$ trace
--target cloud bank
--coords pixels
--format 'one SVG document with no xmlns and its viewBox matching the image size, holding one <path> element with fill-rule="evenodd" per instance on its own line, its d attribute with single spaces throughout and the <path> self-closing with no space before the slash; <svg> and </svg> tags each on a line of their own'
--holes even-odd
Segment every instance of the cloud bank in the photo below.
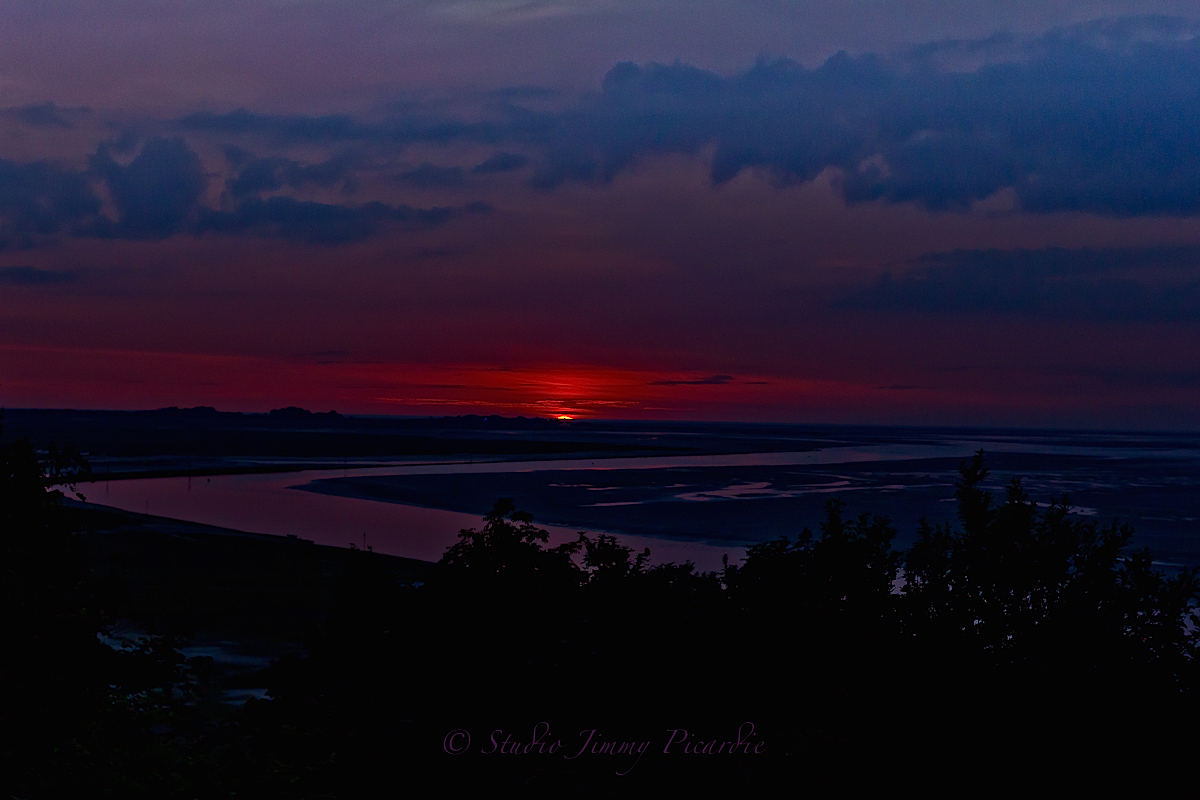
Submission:
<svg viewBox="0 0 1200 800">
<path fill-rule="evenodd" d="M 827 169 L 836 170 L 845 202 L 915 203 L 934 210 L 964 210 L 1004 189 L 1013 190 L 1017 209 L 1034 212 L 1081 211 L 1117 217 L 1190 214 L 1200 209 L 1200 41 L 1191 22 L 1165 17 L 1141 17 L 1087 23 L 1027 40 L 1001 34 L 980 40 L 935 42 L 891 56 L 837 54 L 813 70 L 786 59 L 762 59 L 749 69 L 726 77 L 682 63 L 616 64 L 604 77 L 600 90 L 557 112 L 522 105 L 520 94 L 496 93 L 482 119 L 446 117 L 435 105 L 405 104 L 397 112 L 367 123 L 347 115 L 303 116 L 260 115 L 244 109 L 226 113 L 198 112 L 173 123 L 181 131 L 266 136 L 277 142 L 360 142 L 396 145 L 463 141 L 519 145 L 529 153 L 501 151 L 470 170 L 476 175 L 510 171 L 535 161 L 530 185 L 546 191 L 568 182 L 609 182 L 642 159 L 669 153 L 695 155 L 711 149 L 710 180 L 720 186 L 748 168 L 766 170 L 781 184 L 809 182 Z M 419 185 L 459 185 L 462 169 L 423 164 L 403 177 Z"/>
<path fill-rule="evenodd" d="M 1025 43 L 1006 37 L 929 45 L 892 58 L 838 54 L 812 71 L 788 60 L 762 60 L 744 73 L 724 77 L 683 64 L 617 65 L 604 78 L 602 90 L 528 139 L 547 148 L 534 183 L 548 189 L 569 181 L 609 181 L 642 158 L 663 153 L 697 153 L 712 147 L 711 181 L 722 185 L 750 167 L 768 171 L 780 183 L 807 182 L 829 168 L 836 169 L 845 202 L 913 202 L 935 210 L 964 210 L 1004 189 L 1014 190 L 1018 209 L 1035 212 L 1082 211 L 1113 216 L 1195 213 L 1200 205 L 1200 42 L 1189 23 L 1153 18 L 1096 23 L 1058 31 Z M 965 59 L 985 62 L 970 70 L 954 68 Z"/>
<path fill-rule="evenodd" d="M 1030 213 L 1083 212 L 1117 218 L 1190 215 L 1200 212 L 1200 40 L 1192 23 L 1171 18 L 1143 17 L 1088 23 L 1030 39 L 999 35 L 979 40 L 935 42 L 891 56 L 837 54 L 812 70 L 790 60 L 761 59 L 748 70 L 724 76 L 682 63 L 616 64 L 604 77 L 599 90 L 547 111 L 544 92 L 508 91 L 473 96 L 476 112 L 449 112 L 453 102 L 413 100 L 390 105 L 369 120 L 342 113 L 315 116 L 203 111 L 166 121 L 127 164 L 118 159 L 136 150 L 136 135 L 100 143 L 87 170 L 75 170 L 52 161 L 0 161 L 0 248 L 27 248 L 61 233 L 154 240 L 189 231 L 268 234 L 317 242 L 343 242 L 377 234 L 388 220 L 437 219 L 376 195 L 351 204 L 296 195 L 312 188 L 357 192 L 361 178 L 389 168 L 391 184 L 417 190 L 464 190 L 519 170 L 530 188 L 546 193 L 568 183 L 605 184 L 657 155 L 707 157 L 710 181 L 718 188 L 748 169 L 767 173 L 779 186 L 808 182 L 827 172 L 845 203 L 911 204 L 937 211 L 966 211 L 982 200 Z M 203 204 L 215 164 L 203 164 L 190 137 L 225 138 L 224 204 L 217 210 Z M 407 147 L 488 146 L 493 154 L 464 163 L 423 160 L 398 169 L 393 166 Z M 71 123 L 49 102 L 9 110 L 24 125 L 72 130 Z M 283 151 L 300 147 L 326 151 L 323 159 L 303 160 Z M 102 213 L 103 197 L 109 198 L 115 214 Z"/>
</svg>

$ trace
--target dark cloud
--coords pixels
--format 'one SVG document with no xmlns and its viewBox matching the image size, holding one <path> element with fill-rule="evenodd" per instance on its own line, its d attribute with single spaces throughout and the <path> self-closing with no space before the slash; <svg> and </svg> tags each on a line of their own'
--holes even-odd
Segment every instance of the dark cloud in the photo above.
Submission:
<svg viewBox="0 0 1200 800">
<path fill-rule="evenodd" d="M 567 182 L 606 182 L 646 156 L 711 152 L 710 179 L 720 185 L 749 168 L 763 169 L 781 184 L 806 182 L 832 167 L 846 202 L 917 203 L 931 209 L 960 210 L 1003 189 L 1012 189 L 1019 209 L 1040 212 L 1072 210 L 1119 216 L 1200 212 L 1200 38 L 1190 23 L 1158 16 L 1092 22 L 1026 40 L 1012 35 L 925 44 L 893 56 L 837 54 L 812 70 L 790 60 L 761 60 L 745 72 L 724 76 L 685 64 L 618 64 L 604 76 L 601 89 L 554 113 L 535 109 L 541 95 L 527 91 L 493 92 L 484 101 L 483 119 L 468 121 L 445 117 L 446 102 L 399 102 L 383 117 L 367 123 L 348 115 L 262 115 L 243 109 L 221 114 L 202 111 L 174 121 L 180 129 L 236 135 L 266 135 L 284 142 L 446 143 L 457 140 L 514 145 L 538 154 L 529 184 L 545 191 Z M 457 185 L 461 169 L 421 165 L 407 177 L 426 186 Z M 502 151 L 471 170 L 479 174 L 523 167 L 522 156 Z"/>
<path fill-rule="evenodd" d="M 475 166 L 471 171 L 476 174 L 486 174 L 507 172 L 519 169 L 527 165 L 529 161 L 528 157 L 518 154 L 506 152 L 498 152 Z"/>
<path fill-rule="evenodd" d="M 51 102 L 40 104 L 31 104 L 14 109 L 15 117 L 25 124 L 37 127 L 56 127 L 69 128 L 73 127 L 69 121 L 60 115 L 57 106 Z"/>
<path fill-rule="evenodd" d="M 59 233 L 62 229 L 81 226 L 100 212 L 101 202 L 92 189 L 85 175 L 49 162 L 18 163 L 0 159 L 0 249 L 31 247 L 39 241 Z"/>
<path fill-rule="evenodd" d="M 458 216 L 490 213 L 490 205 L 478 201 L 459 207 L 416 208 L 375 202 L 347 205 L 304 201 L 285 196 L 259 197 L 263 193 L 314 185 L 329 189 L 341 183 L 343 192 L 350 192 L 361 155 L 352 151 L 312 164 L 285 158 L 261 158 L 235 145 L 226 145 L 223 155 L 239 171 L 227 181 L 220 211 L 201 204 L 208 180 L 200 158 L 182 138 L 155 138 L 147 141 L 136 156 L 124 165 L 113 156 L 137 145 L 134 133 L 99 145 L 86 171 L 74 171 L 50 162 L 19 163 L 0 159 L 0 249 L 24 248 L 51 241 L 64 232 L 79 236 L 143 240 L 161 239 L 180 233 L 268 236 L 325 245 L 338 244 L 366 239 L 386 228 L 422 229 L 440 225 Z M 463 170 L 424 164 L 402 177 L 417 186 L 463 185 Z M 13 268 L 4 273 L 6 283 L 45 283 L 67 278 L 30 267 Z M 117 212 L 115 219 L 102 215 L 102 203 L 92 183 L 104 182 Z"/>
<path fill-rule="evenodd" d="M 347 115 L 313 116 L 199 112 L 174 121 L 177 129 L 274 138 L 283 144 L 361 142 L 361 149 L 310 164 L 275 155 L 260 157 L 237 142 L 223 148 L 230 169 L 220 212 L 200 206 L 208 178 L 196 153 L 180 138 L 151 138 L 129 162 L 139 140 L 131 133 L 99 147 L 86 173 L 53 164 L 0 161 L 0 247 L 27 247 L 64 232 L 149 240 L 187 231 L 246 231 L 328 243 L 361 239 L 387 224 L 409 224 L 423 212 L 374 203 L 351 205 L 309 203 L 279 195 L 313 185 L 350 192 L 372 146 L 464 140 L 492 145 L 494 155 L 471 168 L 423 163 L 395 177 L 414 188 L 464 187 L 471 176 L 529 168 L 528 185 L 547 192 L 567 182 L 604 183 L 648 156 L 711 153 L 710 178 L 718 186 L 750 168 L 763 170 L 781 184 L 809 181 L 830 168 L 846 202 L 916 203 L 932 209 L 960 210 L 1005 188 L 1025 212 L 1081 211 L 1116 216 L 1200 213 L 1200 39 L 1187 24 L 1157 17 L 1087 24 L 1030 39 L 1008 36 L 927 44 L 892 57 L 835 55 L 813 70 L 788 60 L 762 60 L 741 73 L 724 76 L 685 64 L 618 64 L 605 75 L 600 89 L 552 112 L 535 110 L 542 96 L 525 90 L 487 95 L 481 122 L 446 118 L 454 103 L 398 103 L 369 122 Z M 1152 282 L 1129 265 L 1105 274 L 1061 274 L 1062 255 L 1053 267 L 1010 256 L 1010 265 L 925 262 L 847 301 L 850 305 L 940 311 L 958 307 L 1023 313 L 1070 305 L 1091 306 L 1094 316 L 1161 316 L 1193 318 L 1194 280 L 1177 271 L 1171 280 Z M 9 110 L 51 124 L 62 115 L 48 104 Z M 105 182 L 118 214 L 107 220 L 91 183 Z"/>
<path fill-rule="evenodd" d="M 102 143 L 92 158 L 88 172 L 76 172 L 48 162 L 20 163 L 0 160 L 0 249 L 30 247 L 66 231 L 76 235 L 132 239 L 158 239 L 185 232 L 275 237 L 330 246 L 365 239 L 388 227 L 422 229 L 437 226 L 459 216 L 490 213 L 492 207 L 480 201 L 457 207 L 418 208 L 373 202 L 353 206 L 304 201 L 284 196 L 260 198 L 262 192 L 310 185 L 348 187 L 358 156 L 351 152 L 313 165 L 282 158 L 258 158 L 232 145 L 224 150 L 227 160 L 242 167 L 227 183 L 226 197 L 234 207 L 216 211 L 200 204 L 208 180 L 199 158 L 182 138 L 148 140 L 138 155 L 125 166 L 114 159 L 111 143 Z M 4 274 L 7 283 L 44 283 L 66 278 L 29 267 L 14 267 Z M 118 212 L 116 220 L 101 215 L 102 203 L 90 186 L 93 179 L 105 182 Z M 446 171 L 435 167 L 440 181 L 447 182 Z"/>
<path fill-rule="evenodd" d="M 162 238 L 183 230 L 195 211 L 207 181 L 199 158 L 181 139 L 154 139 L 126 166 L 113 159 L 113 143 L 102 143 L 92 158 L 89 172 L 73 171 L 48 162 L 18 163 L 0 160 L 0 248 L 29 247 L 67 230 L 73 234 L 125 238 Z M 102 203 L 90 185 L 93 178 L 103 179 L 119 212 L 117 221 L 100 215 Z"/>
<path fill-rule="evenodd" d="M 841 191 L 848 202 L 915 202 L 933 209 L 963 209 L 1001 189 L 1013 188 L 1020 208 L 1032 211 L 1079 210 L 1117 216 L 1194 213 L 1200 207 L 1200 42 L 1184 23 L 1159 18 L 1098 23 L 1055 32 L 1025 43 L 1009 37 L 931 45 L 888 59 L 839 53 L 814 70 L 786 60 L 760 62 L 746 72 L 724 77 L 683 64 L 617 65 L 606 75 L 601 92 L 534 130 L 511 129 L 512 137 L 544 146 L 546 155 L 532 183 L 542 189 L 568 181 L 609 180 L 643 156 L 664 153 L 695 153 L 712 146 L 711 178 L 718 185 L 748 168 L 762 168 L 782 183 L 807 182 L 829 167 L 839 170 Z M 959 69 L 971 60 L 984 65 Z"/>
<path fill-rule="evenodd" d="M 126 166 L 120 166 L 102 145 L 92 160 L 92 171 L 104 178 L 120 215 L 119 220 L 112 226 L 100 225 L 96 231 L 124 238 L 163 238 L 182 231 L 196 211 L 207 182 L 200 159 L 181 138 L 156 138 L 147 142 L 138 156 Z"/>
<path fill-rule="evenodd" d="M 419 166 L 395 176 L 398 181 L 409 184 L 418 188 L 451 188 L 465 185 L 465 178 L 464 171 L 459 167 L 444 167 L 422 162 Z"/>
<path fill-rule="evenodd" d="M 139 155 L 124 167 L 113 159 L 113 145 L 103 142 L 92 158 L 89 172 L 73 171 L 48 162 L 18 163 L 0 160 L 0 248 L 32 246 L 66 230 L 74 234 L 137 239 L 166 237 L 183 230 L 195 213 L 207 181 L 197 156 L 181 139 L 154 139 L 146 144 Z M 103 179 L 119 212 L 117 221 L 100 215 L 102 204 L 91 186 L 92 177 Z"/>
<path fill-rule="evenodd" d="M 139 137 L 135 131 L 130 130 L 126 130 L 115 139 L 105 141 L 102 146 L 107 149 L 109 153 L 121 155 L 132 153 L 136 148 L 139 141 Z"/>
<path fill-rule="evenodd" d="M 406 206 L 391 206 L 378 202 L 349 206 L 296 200 L 288 197 L 274 197 L 266 199 L 251 198 L 241 203 L 235 211 L 204 211 L 195 230 L 199 233 L 242 234 L 285 239 L 320 245 L 338 245 L 370 238 L 389 225 L 410 229 L 424 229 L 443 224 L 461 215 L 484 213 L 489 209 L 485 204 L 470 204 L 461 208 L 437 207 L 423 209 Z"/>
<path fill-rule="evenodd" d="M 228 163 L 235 168 L 239 168 L 254 160 L 255 156 L 249 151 L 232 144 L 227 144 L 222 149 L 224 155 Z"/>
<path fill-rule="evenodd" d="M 284 158 L 255 158 L 246 151 L 230 146 L 225 149 L 226 158 L 232 165 L 242 167 L 237 175 L 226 182 L 226 191 L 232 198 L 240 198 L 268 191 L 276 191 L 285 187 L 298 188 L 311 184 L 329 188 L 350 178 L 352 170 L 359 160 L 355 154 L 344 154 L 319 163 L 307 164 Z"/>
<path fill-rule="evenodd" d="M 361 160 L 356 153 L 347 153 L 317 163 L 305 164 L 291 162 L 285 169 L 285 181 L 289 187 L 298 188 L 311 184 L 326 188 L 330 188 L 350 177 L 351 172 Z"/>
<path fill-rule="evenodd" d="M 556 98 L 561 94 L 560 90 L 541 86 L 512 86 L 498 89 L 492 93 L 496 98 L 506 101 L 531 100 L 544 100 Z"/>
<path fill-rule="evenodd" d="M 296 200 L 288 197 L 273 197 L 266 200 L 255 198 L 245 201 L 234 211 L 205 211 L 197 228 L 199 233 L 245 234 L 288 239 L 318 244 L 340 244 L 367 238 L 375 234 L 393 215 L 393 209 L 382 203 L 371 203 L 354 207 Z"/>
<path fill-rule="evenodd" d="M 529 182 L 531 187 L 543 190 L 549 190 L 569 181 L 582 182 L 590 182 L 596 179 L 600 170 L 600 162 L 585 152 L 574 151 L 567 149 L 557 149 L 550 152 L 539 165 Z"/>
<path fill-rule="evenodd" d="M 1072 368 L 1071 373 L 1099 379 L 1108 384 L 1125 387 L 1138 387 L 1150 389 L 1159 389 L 1182 390 L 1200 388 L 1200 370 L 1160 371 L 1109 367 L 1105 368 L 1082 369 Z"/>
<path fill-rule="evenodd" d="M 1028 315 L 1068 319 L 1135 320 L 1200 320 L 1200 248 L 1165 247 L 1138 249 L 963 250 L 923 256 L 896 278 L 886 272 L 873 287 L 843 298 L 836 306 L 844 309 L 877 310 L 928 314 L 979 313 Z"/>
<path fill-rule="evenodd" d="M 333 115 L 315 116 L 293 115 L 288 116 L 255 114 L 245 109 L 240 109 L 227 113 L 198 112 L 174 121 L 178 128 L 189 131 L 207 131 L 228 134 L 262 133 L 289 140 L 321 142 L 376 138 L 382 133 L 377 127 L 361 123 L 346 115 Z"/>
<path fill-rule="evenodd" d="M 226 190 L 234 199 L 263 192 L 282 189 L 284 183 L 282 173 L 287 165 L 295 162 L 282 158 L 265 158 L 250 160 L 236 176 L 226 181 Z"/>
<path fill-rule="evenodd" d="M 707 378 L 688 380 L 661 380 L 649 382 L 649 385 L 656 386 L 706 385 L 725 385 L 733 381 L 733 376 L 727 375 L 714 375 Z"/>
<path fill-rule="evenodd" d="M 11 285 L 41 285 L 68 282 L 75 280 L 77 276 L 73 273 L 42 269 L 27 265 L 15 266 L 0 267 L 0 283 Z"/>
</svg>

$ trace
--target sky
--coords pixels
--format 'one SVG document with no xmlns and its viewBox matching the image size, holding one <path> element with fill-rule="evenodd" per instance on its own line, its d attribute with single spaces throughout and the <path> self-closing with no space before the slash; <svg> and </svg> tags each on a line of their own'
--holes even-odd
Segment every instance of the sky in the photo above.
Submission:
<svg viewBox="0 0 1200 800">
<path fill-rule="evenodd" d="M 145 408 L 206 405 L 241 412 L 293 406 L 360 414 L 464 414 L 838 423 L 1200 430 L 1200 25 L 1191 2 L 667 0 L 11 0 L 0 13 L 0 382 L 0 407 Z"/>
</svg>

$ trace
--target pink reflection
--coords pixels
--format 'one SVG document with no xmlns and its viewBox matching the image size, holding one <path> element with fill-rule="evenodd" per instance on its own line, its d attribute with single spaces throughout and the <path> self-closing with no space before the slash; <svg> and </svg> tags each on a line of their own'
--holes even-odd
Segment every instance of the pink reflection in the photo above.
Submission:
<svg viewBox="0 0 1200 800">
<path fill-rule="evenodd" d="M 253 533 L 297 536 L 325 546 L 369 546 L 376 552 L 436 562 L 456 539 L 460 529 L 481 526 L 481 517 L 464 513 L 309 492 L 288 488 L 301 485 L 315 477 L 329 477 L 327 472 L 122 480 L 80 486 L 88 502 L 129 511 Z M 655 563 L 690 560 L 703 570 L 719 570 L 723 553 L 735 562 L 745 554 L 741 548 L 720 548 L 705 544 L 617 534 L 622 541 L 639 552 L 649 546 Z M 550 546 L 576 539 L 578 529 L 540 525 L 550 533 Z"/>
</svg>

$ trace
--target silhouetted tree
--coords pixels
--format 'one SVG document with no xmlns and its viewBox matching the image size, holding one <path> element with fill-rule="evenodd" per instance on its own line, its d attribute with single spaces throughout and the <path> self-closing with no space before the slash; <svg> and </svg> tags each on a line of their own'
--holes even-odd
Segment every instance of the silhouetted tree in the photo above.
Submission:
<svg viewBox="0 0 1200 800">
<path fill-rule="evenodd" d="M 485 515 L 482 529 L 465 529 L 460 532 L 458 542 L 450 547 L 438 564 L 438 580 L 453 583 L 457 591 L 468 589 L 475 592 L 515 592 L 526 595 L 531 592 L 560 590 L 570 586 L 576 586 L 586 577 L 571 558 L 582 546 L 578 541 L 551 548 L 542 547 L 548 540 L 548 533 L 532 524 L 532 516 L 516 509 L 511 499 L 503 498 Z"/>
<path fill-rule="evenodd" d="M 1015 478 L 1008 486 L 1005 503 L 997 505 L 982 485 L 988 474 L 981 452 L 962 466 L 956 490 L 961 530 L 923 523 L 906 559 L 904 596 L 910 633 L 985 656 L 990 663 L 1069 671 L 1073 680 L 1105 671 L 1151 670 L 1159 679 L 1173 681 L 1196 660 L 1196 640 L 1187 633 L 1196 620 L 1195 607 L 1188 604 L 1200 588 L 1193 569 L 1168 579 L 1152 567 L 1148 551 L 1126 552 L 1133 532 L 1128 525 L 1099 526 L 1097 522 L 1070 514 L 1066 496 L 1054 500 L 1041 513 Z"/>
</svg>

